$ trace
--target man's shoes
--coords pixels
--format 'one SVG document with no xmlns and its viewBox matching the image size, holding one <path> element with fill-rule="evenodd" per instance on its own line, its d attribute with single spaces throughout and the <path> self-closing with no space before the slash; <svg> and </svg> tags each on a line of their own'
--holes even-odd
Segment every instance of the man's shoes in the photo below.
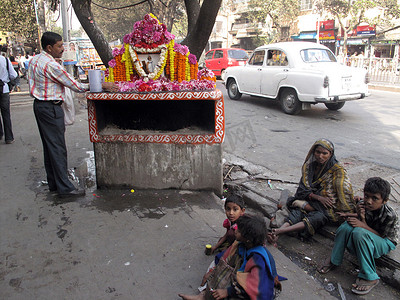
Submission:
<svg viewBox="0 0 400 300">
<path fill-rule="evenodd" d="M 84 196 L 85 194 L 85 190 L 83 189 L 76 189 L 71 191 L 67 193 L 65 193 L 59 194 L 60 197 L 69 197 L 80 196 Z"/>
<path fill-rule="evenodd" d="M 6 140 L 6 142 L 5 140 L 6 144 L 10 144 L 14 143 L 15 140 Z"/>
</svg>

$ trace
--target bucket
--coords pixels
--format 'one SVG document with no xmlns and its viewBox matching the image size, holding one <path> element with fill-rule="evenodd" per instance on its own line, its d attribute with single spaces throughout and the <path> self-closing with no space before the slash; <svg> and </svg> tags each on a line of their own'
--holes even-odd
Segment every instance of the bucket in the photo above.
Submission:
<svg viewBox="0 0 400 300">
<path fill-rule="evenodd" d="M 90 92 L 102 92 L 102 84 L 104 81 L 104 71 L 100 70 L 88 70 Z"/>
</svg>

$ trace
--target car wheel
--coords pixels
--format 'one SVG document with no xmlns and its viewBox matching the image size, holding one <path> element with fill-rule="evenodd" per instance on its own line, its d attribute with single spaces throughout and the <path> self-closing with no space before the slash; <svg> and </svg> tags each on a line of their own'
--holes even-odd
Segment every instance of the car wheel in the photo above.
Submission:
<svg viewBox="0 0 400 300">
<path fill-rule="evenodd" d="M 293 115 L 297 114 L 301 111 L 302 107 L 301 103 L 298 99 L 297 94 L 294 89 L 285 89 L 281 94 L 280 98 L 281 106 L 284 112 L 288 114 Z"/>
<path fill-rule="evenodd" d="M 224 81 L 225 81 L 226 74 L 226 70 L 224 68 L 221 72 L 220 78 Z"/>
<path fill-rule="evenodd" d="M 325 103 L 325 105 L 329 110 L 333 110 L 336 111 L 340 109 L 344 106 L 345 102 L 339 102 L 337 103 Z"/>
<path fill-rule="evenodd" d="M 233 79 L 229 79 L 227 86 L 227 90 L 229 98 L 233 100 L 237 100 L 240 99 L 242 94 L 239 91 L 238 86 L 235 80 Z"/>
</svg>

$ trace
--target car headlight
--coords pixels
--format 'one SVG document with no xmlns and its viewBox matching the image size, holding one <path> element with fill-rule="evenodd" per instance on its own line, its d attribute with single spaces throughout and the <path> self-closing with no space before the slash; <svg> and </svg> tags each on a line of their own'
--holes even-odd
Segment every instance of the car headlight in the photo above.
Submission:
<svg viewBox="0 0 400 300">
<path fill-rule="evenodd" d="M 327 76 L 325 76 L 324 80 L 323 87 L 326 88 L 329 86 L 329 77 Z"/>
</svg>

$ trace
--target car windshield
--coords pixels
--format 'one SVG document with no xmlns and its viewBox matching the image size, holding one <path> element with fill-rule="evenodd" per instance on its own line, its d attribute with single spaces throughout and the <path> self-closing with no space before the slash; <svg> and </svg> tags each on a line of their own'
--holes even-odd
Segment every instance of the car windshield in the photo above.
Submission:
<svg viewBox="0 0 400 300">
<path fill-rule="evenodd" d="M 240 59 L 247 60 L 248 58 L 248 57 L 247 53 L 243 50 L 228 50 L 228 57 L 231 58 L 236 59 Z"/>
<path fill-rule="evenodd" d="M 332 52 L 328 50 L 324 49 L 303 49 L 305 50 L 301 50 L 301 56 L 304 62 L 310 63 L 319 62 L 336 62 L 336 59 Z"/>
</svg>

